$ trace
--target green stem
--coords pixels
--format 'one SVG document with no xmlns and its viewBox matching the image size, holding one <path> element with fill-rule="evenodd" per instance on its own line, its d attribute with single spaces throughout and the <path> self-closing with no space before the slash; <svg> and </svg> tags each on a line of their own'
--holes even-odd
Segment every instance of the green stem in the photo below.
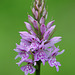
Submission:
<svg viewBox="0 0 75 75">
<path fill-rule="evenodd" d="M 40 73 L 41 61 L 38 61 L 37 64 L 38 68 L 36 68 L 36 70 L 35 75 L 40 75 Z"/>
</svg>

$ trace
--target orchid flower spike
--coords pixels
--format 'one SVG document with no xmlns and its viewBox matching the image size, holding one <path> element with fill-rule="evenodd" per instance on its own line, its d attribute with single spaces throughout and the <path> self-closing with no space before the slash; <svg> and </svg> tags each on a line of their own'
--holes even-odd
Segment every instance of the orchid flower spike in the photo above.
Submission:
<svg viewBox="0 0 75 75">
<path fill-rule="evenodd" d="M 34 5 L 32 9 L 32 11 L 33 17 L 29 15 L 28 16 L 28 21 L 30 22 L 24 22 L 28 31 L 27 33 L 27 31 L 23 31 L 19 32 L 21 37 L 22 38 L 20 44 L 18 44 L 20 45 L 16 44 L 16 49 L 13 50 L 15 51 L 19 54 L 14 58 L 17 59 L 18 57 L 22 59 L 17 63 L 15 63 L 19 65 L 18 66 L 24 62 L 26 62 L 26 65 L 22 66 L 21 69 L 24 73 L 25 75 L 32 74 L 36 71 L 35 75 L 36 73 L 36 75 L 40 75 L 40 65 L 42 62 L 44 66 L 47 61 L 51 67 L 54 67 L 55 65 L 57 73 L 59 70 L 59 66 L 61 66 L 60 61 L 59 63 L 56 59 L 56 55 L 57 56 L 63 53 L 66 50 L 63 50 L 59 52 L 60 48 L 59 50 L 59 46 L 57 47 L 54 45 L 59 42 L 60 42 L 62 37 L 58 36 L 60 37 L 52 37 L 52 36 L 54 33 L 56 25 L 53 25 L 54 21 L 54 20 L 49 22 L 46 26 L 45 21 L 47 17 L 48 12 L 47 11 L 45 5 L 45 0 L 35 0 Z M 31 55 L 31 60 L 30 58 Z"/>
</svg>

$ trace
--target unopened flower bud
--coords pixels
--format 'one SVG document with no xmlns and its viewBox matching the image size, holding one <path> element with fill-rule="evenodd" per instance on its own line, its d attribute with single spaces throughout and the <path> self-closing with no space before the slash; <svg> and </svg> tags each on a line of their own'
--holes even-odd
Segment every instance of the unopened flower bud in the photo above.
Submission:
<svg viewBox="0 0 75 75">
<path fill-rule="evenodd" d="M 32 29 L 31 25 L 29 23 L 25 22 L 24 22 L 26 25 L 26 29 L 27 27 L 28 31 L 31 31 Z"/>
<path fill-rule="evenodd" d="M 51 27 L 55 20 L 50 22 L 47 24 L 47 29 L 49 29 Z"/>
<path fill-rule="evenodd" d="M 40 22 L 40 24 L 44 24 L 45 22 L 45 21 L 44 17 L 41 17 Z"/>
</svg>

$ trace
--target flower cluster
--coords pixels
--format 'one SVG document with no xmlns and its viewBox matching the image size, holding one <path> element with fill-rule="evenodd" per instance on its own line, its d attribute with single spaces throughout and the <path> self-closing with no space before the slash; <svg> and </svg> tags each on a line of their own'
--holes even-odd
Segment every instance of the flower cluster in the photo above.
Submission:
<svg viewBox="0 0 75 75">
<path fill-rule="evenodd" d="M 52 68 L 53 67 L 55 66 L 57 71 L 59 71 L 59 67 L 57 66 L 61 66 L 60 62 L 57 62 L 56 60 L 56 56 L 61 54 L 65 51 L 63 49 L 60 53 L 59 50 L 59 46 L 57 47 L 55 47 L 55 44 L 61 41 L 61 37 L 53 37 L 52 39 L 52 36 L 55 30 L 55 26 L 57 25 L 53 25 L 53 26 L 51 25 L 55 22 L 54 21 L 50 21 L 47 25 L 45 25 L 45 21 L 47 18 L 47 14 L 48 14 L 45 7 L 45 3 L 44 0 L 35 0 L 34 4 L 34 8 L 33 6 L 32 11 L 34 18 L 29 15 L 28 16 L 29 24 L 28 22 L 24 22 L 26 26 L 26 27 L 28 30 L 28 32 L 25 31 L 19 32 L 21 37 L 22 37 L 20 44 L 21 45 L 16 44 L 17 48 L 16 46 L 16 49 L 13 49 L 19 54 L 14 58 L 17 59 L 19 57 L 22 59 L 17 63 L 19 67 L 21 63 L 25 62 L 28 64 L 22 67 L 21 68 L 22 72 L 23 70 L 25 74 L 26 75 L 29 73 L 31 74 L 35 72 L 36 71 L 36 67 L 38 63 L 38 62 L 43 63 L 44 66 L 46 61 L 47 63 L 47 60 L 49 64 Z M 33 57 L 30 59 L 29 56 Z M 31 23 L 33 26 L 33 27 L 30 25 Z"/>
</svg>

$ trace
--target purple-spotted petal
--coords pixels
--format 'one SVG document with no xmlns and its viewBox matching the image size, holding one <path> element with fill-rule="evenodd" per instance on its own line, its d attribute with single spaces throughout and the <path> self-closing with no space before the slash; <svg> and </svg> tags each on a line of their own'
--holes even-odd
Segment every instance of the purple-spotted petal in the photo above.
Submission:
<svg viewBox="0 0 75 75">
<path fill-rule="evenodd" d="M 56 43 L 60 42 L 62 37 L 55 37 L 50 40 L 50 44 L 49 45 L 51 46 L 55 44 Z"/>
<path fill-rule="evenodd" d="M 34 61 L 38 61 L 41 60 L 43 64 L 44 65 L 45 65 L 45 61 L 47 58 L 47 57 L 46 53 L 42 50 L 38 51 L 34 56 Z"/>
<path fill-rule="evenodd" d="M 43 64 L 44 65 L 45 65 L 45 61 L 46 60 L 42 59 L 41 60 Z"/>
<path fill-rule="evenodd" d="M 19 65 L 27 59 L 23 59 L 19 62 L 15 64 L 18 64 L 18 66 L 21 66 Z"/>
<path fill-rule="evenodd" d="M 18 55 L 14 58 L 16 59 L 21 56 L 19 55 Z"/>
<path fill-rule="evenodd" d="M 23 50 L 23 51 L 26 51 L 26 45 L 25 44 L 22 45 L 21 43 L 20 45 L 16 44 L 17 47 L 16 47 L 16 50 L 18 49 L 21 52 Z M 22 42 L 21 42 L 22 43 Z"/>
<path fill-rule="evenodd" d="M 55 48 L 51 55 L 54 56 L 56 56 L 58 53 L 59 49 L 55 47 Z"/>
<path fill-rule="evenodd" d="M 33 74 L 35 72 L 35 68 L 31 65 L 26 65 L 22 67 L 21 66 L 21 70 L 25 72 L 25 75 L 29 74 L 27 73 Z"/>
<path fill-rule="evenodd" d="M 19 32 L 21 37 L 23 38 L 21 39 L 25 39 L 24 40 L 32 42 L 33 39 L 35 39 L 35 36 L 30 34 L 27 32 Z"/>
<path fill-rule="evenodd" d="M 22 51 L 18 49 L 14 49 L 14 51 L 19 52 L 20 52 Z"/>
<path fill-rule="evenodd" d="M 46 48 L 53 46 L 55 46 L 53 45 L 61 41 L 61 37 L 55 37 L 53 38 L 46 44 L 45 43 L 45 47 L 48 47 Z"/>
<path fill-rule="evenodd" d="M 21 42 L 25 44 L 23 45 L 30 46 L 30 42 L 23 39 L 21 39 Z"/>
<path fill-rule="evenodd" d="M 48 62 L 51 67 L 54 67 L 55 65 L 57 72 L 59 71 L 59 67 L 57 67 L 62 65 L 60 63 L 56 61 L 56 58 L 53 58 L 53 57 L 49 59 Z"/>
<path fill-rule="evenodd" d="M 55 27 L 55 25 L 53 26 L 45 32 L 44 36 L 44 40 L 47 40 L 50 34 L 53 30 Z"/>
<path fill-rule="evenodd" d="M 21 61 L 19 63 L 15 63 L 18 64 L 19 67 L 21 63 L 28 59 L 29 55 L 29 54 L 25 52 L 22 52 L 18 54 L 18 57 L 21 57 Z"/>
<path fill-rule="evenodd" d="M 59 67 L 57 65 L 56 67 L 57 73 L 59 71 Z"/>
<path fill-rule="evenodd" d="M 62 50 L 60 53 L 59 51 L 57 55 L 59 55 L 63 53 L 64 53 L 65 50 Z"/>
<path fill-rule="evenodd" d="M 38 50 L 39 44 L 35 42 L 34 42 L 30 45 L 30 49 L 33 49 L 30 51 L 35 51 L 37 48 Z"/>
</svg>

